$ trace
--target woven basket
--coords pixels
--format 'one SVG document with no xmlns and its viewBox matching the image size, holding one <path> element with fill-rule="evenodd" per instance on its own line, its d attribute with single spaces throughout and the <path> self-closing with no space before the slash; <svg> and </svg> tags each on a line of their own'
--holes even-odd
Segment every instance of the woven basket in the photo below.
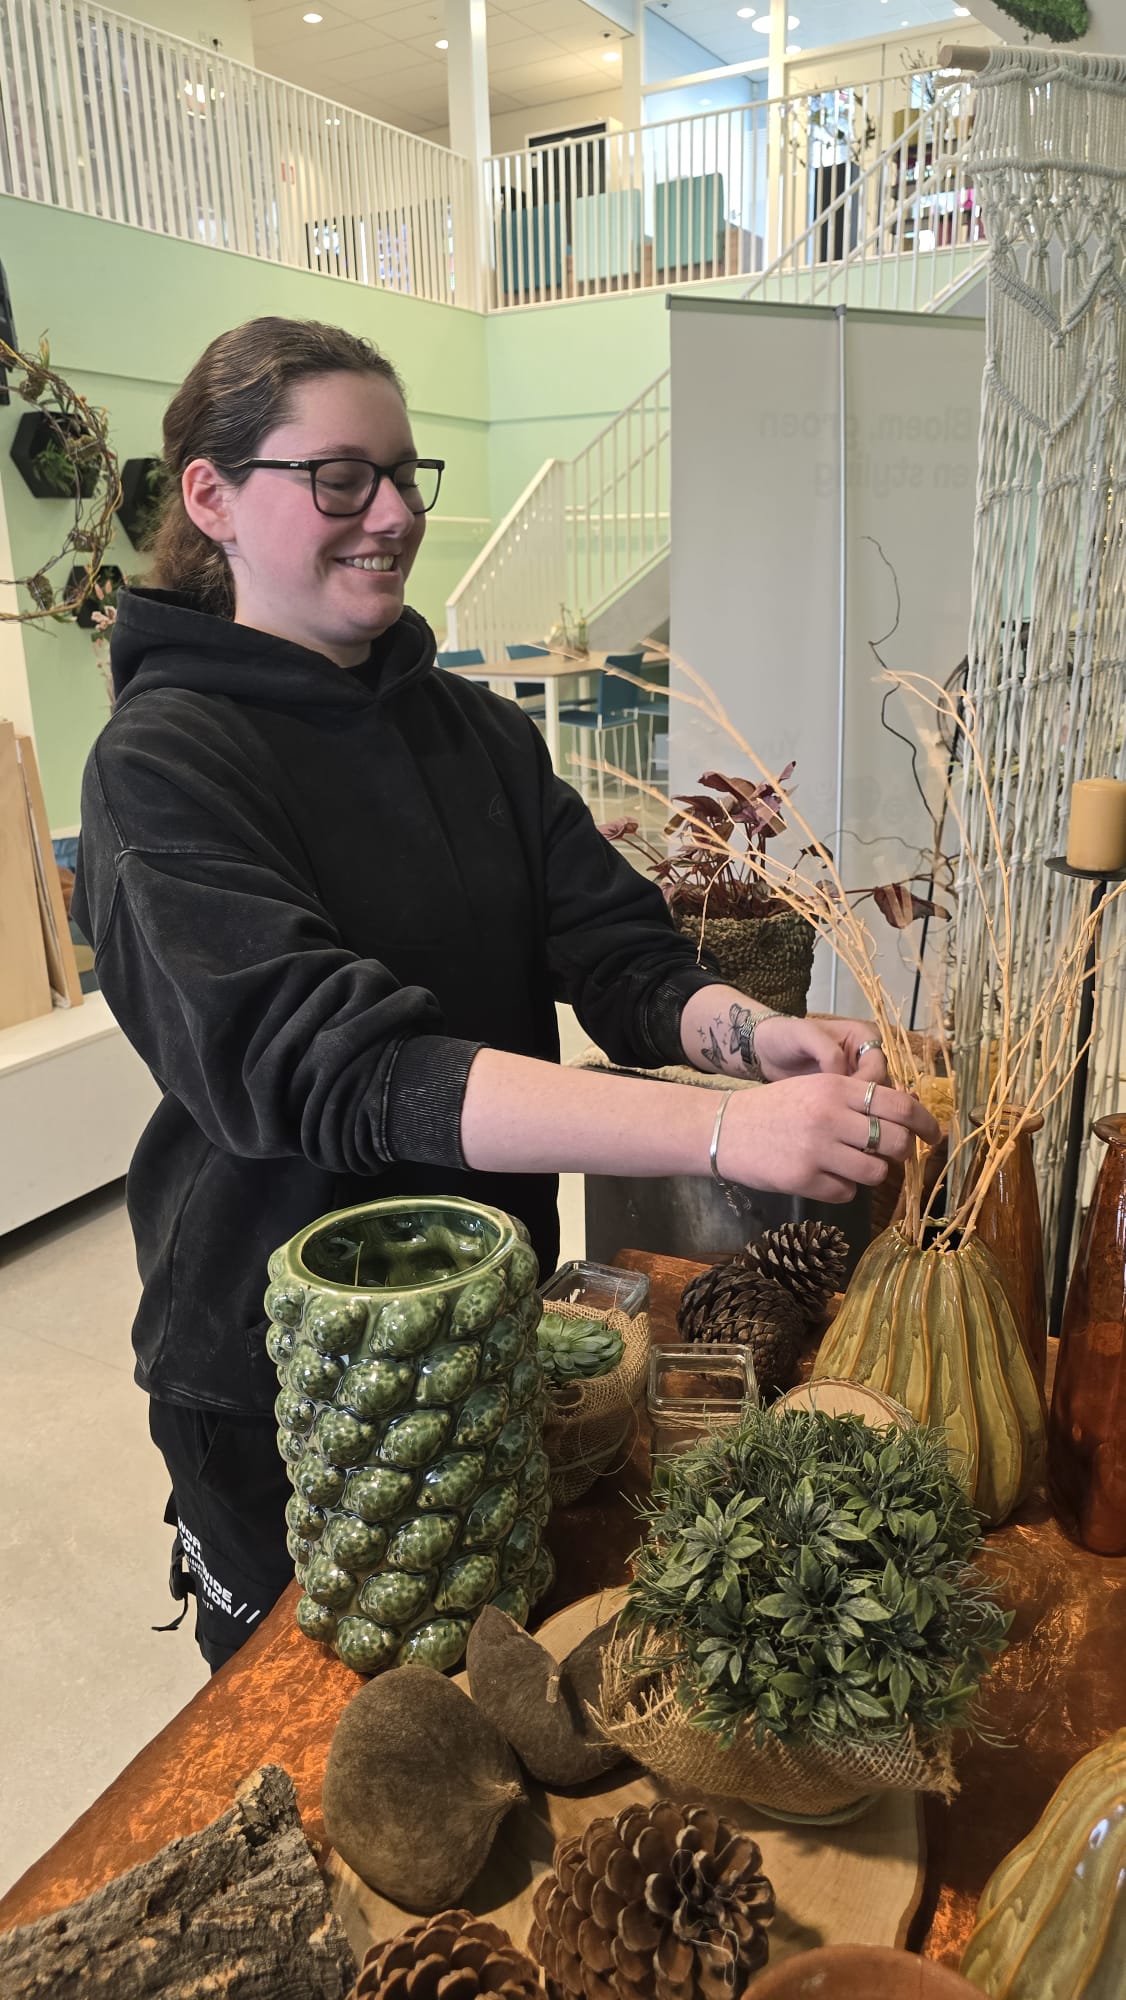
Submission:
<svg viewBox="0 0 1126 2000">
<path fill-rule="evenodd" d="M 724 980 L 762 1005 L 793 1016 L 805 1016 L 817 934 L 811 925 L 794 913 L 787 911 L 761 918 L 704 918 L 692 913 L 672 913 L 676 930 L 714 958 Z"/>
<path fill-rule="evenodd" d="M 597 1316 L 621 1335 L 625 1344 L 621 1360 L 609 1373 L 549 1390 L 547 1414 L 544 1421 L 543 1446 L 551 1467 L 550 1488 L 555 1505 L 566 1505 L 583 1496 L 598 1478 L 627 1456 L 637 1432 L 636 1408 L 645 1383 L 650 1342 L 648 1314 L 643 1313 L 632 1319 L 617 1311 Z M 590 1309 L 551 1299 L 550 1311 L 564 1317 L 591 1318 Z"/>
<path fill-rule="evenodd" d="M 877 1794 L 890 1791 L 931 1792 L 948 1799 L 959 1789 L 952 1768 L 949 1737 L 923 1747 L 909 1731 L 899 1739 L 874 1743 L 786 1743 L 769 1734 L 761 1747 L 755 1745 L 753 1725 L 741 1725 L 730 1748 L 723 1748 L 716 1733 L 701 1727 L 678 1701 L 674 1683 L 648 1668 L 638 1635 L 628 1635 L 608 1648 L 604 1660 L 599 1721 L 606 1735 L 645 1768 L 679 1791 L 735 1798 L 780 1816 L 833 1819 L 845 1816 Z"/>
</svg>

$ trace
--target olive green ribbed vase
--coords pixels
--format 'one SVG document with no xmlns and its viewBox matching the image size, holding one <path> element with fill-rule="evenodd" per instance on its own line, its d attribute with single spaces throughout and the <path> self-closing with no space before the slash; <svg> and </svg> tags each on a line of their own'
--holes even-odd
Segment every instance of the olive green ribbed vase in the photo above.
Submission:
<svg viewBox="0 0 1126 2000">
<path fill-rule="evenodd" d="M 555 1568 L 540 1536 L 550 1510 L 549 1465 L 542 1448 L 543 1378 L 537 1351 L 538 1266 L 523 1225 L 500 1211 L 449 1197 L 395 1198 L 337 1212 L 307 1227 L 270 1258 L 268 1350 L 278 1369 L 279 1446 L 295 1491 L 287 1505 L 288 1543 L 303 1590 L 296 1621 L 307 1637 L 329 1642 L 345 1664 L 366 1675 L 413 1660 L 447 1671 L 461 1659 L 472 1622 L 485 1603 L 496 1603 L 522 1623 L 552 1580 Z"/>
</svg>

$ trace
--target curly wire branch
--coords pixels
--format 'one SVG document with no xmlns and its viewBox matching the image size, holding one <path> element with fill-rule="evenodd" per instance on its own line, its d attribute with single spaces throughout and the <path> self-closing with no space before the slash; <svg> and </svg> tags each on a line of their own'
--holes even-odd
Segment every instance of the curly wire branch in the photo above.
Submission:
<svg viewBox="0 0 1126 2000">
<path fill-rule="evenodd" d="M 34 623 L 71 618 L 89 596 L 111 540 L 122 494 L 117 457 L 109 443 L 105 412 L 97 410 L 56 371 L 49 366 L 45 340 L 38 355 L 26 355 L 0 340 L 0 370 L 22 372 L 27 380 L 15 393 L 46 418 L 62 451 L 74 466 L 73 522 L 61 548 L 29 575 L 0 581 L 25 590 L 32 599 L 32 610 L 0 611 L 0 622 Z M 85 559 L 79 582 L 56 598 L 48 573 L 66 560 L 73 564 L 79 555 Z M 93 491 L 88 497 L 81 493 L 82 470 L 92 466 L 97 471 Z M 55 407 L 41 407 L 41 398 L 49 392 L 55 399 Z M 79 428 L 76 436 L 60 419 L 76 419 Z M 82 444 L 81 464 L 74 450 L 75 442 Z"/>
</svg>

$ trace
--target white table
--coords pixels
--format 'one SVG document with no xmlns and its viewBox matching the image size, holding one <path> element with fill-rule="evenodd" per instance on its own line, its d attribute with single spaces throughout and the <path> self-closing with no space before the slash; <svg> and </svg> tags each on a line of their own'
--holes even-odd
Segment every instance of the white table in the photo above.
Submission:
<svg viewBox="0 0 1126 2000">
<path fill-rule="evenodd" d="M 543 687 L 545 699 L 545 737 L 553 766 L 558 770 L 560 765 L 560 712 L 559 685 L 563 679 L 592 675 L 604 669 L 609 656 L 606 652 L 574 653 L 555 651 L 549 654 L 533 656 L 519 661 L 487 662 L 476 665 L 454 667 L 446 670 L 466 678 L 486 682 L 493 691 L 502 695 L 514 690 L 516 683 L 532 683 Z M 637 654 L 635 666 L 639 667 L 651 655 Z"/>
</svg>

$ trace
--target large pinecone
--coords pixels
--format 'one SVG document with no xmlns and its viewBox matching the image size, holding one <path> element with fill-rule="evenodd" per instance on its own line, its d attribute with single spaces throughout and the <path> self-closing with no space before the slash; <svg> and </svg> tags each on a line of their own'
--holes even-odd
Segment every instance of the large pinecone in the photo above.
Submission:
<svg viewBox="0 0 1126 2000">
<path fill-rule="evenodd" d="M 581 1835 L 556 1846 L 552 1870 L 536 1888 L 529 1948 L 544 1966 L 550 2000 L 582 1995 L 584 2000 L 739 2000 L 750 1976 L 767 1962 L 768 1944 L 764 1926 L 775 1913 L 774 1889 L 761 1872 L 762 1855 L 755 1841 L 703 1807 L 682 1809 L 666 1800 L 649 1806 L 629 1805 L 614 1818 L 596 1818 Z"/>
<path fill-rule="evenodd" d="M 540 1990 L 538 1966 L 519 1949 L 503 1929 L 464 1910 L 450 1910 L 411 1925 L 391 1941 L 374 1946 L 366 1955 L 350 2000 L 439 2000 L 478 2000 L 478 1995 L 503 1995 L 508 2000 L 533 2000 Z"/>
<path fill-rule="evenodd" d="M 819 1321 L 831 1296 L 840 1289 L 846 1270 L 848 1254 L 847 1238 L 837 1226 L 814 1220 L 781 1224 L 747 1245 L 735 1261 L 738 1268 L 770 1278 L 790 1292 L 805 1321 Z"/>
<path fill-rule="evenodd" d="M 700 1274 L 686 1285 L 678 1309 L 678 1329 L 684 1342 L 719 1342 L 749 1346 L 760 1391 L 769 1392 L 790 1387 L 796 1376 L 804 1320 L 790 1292 L 762 1273 L 747 1271 L 738 1259 Z"/>
</svg>

